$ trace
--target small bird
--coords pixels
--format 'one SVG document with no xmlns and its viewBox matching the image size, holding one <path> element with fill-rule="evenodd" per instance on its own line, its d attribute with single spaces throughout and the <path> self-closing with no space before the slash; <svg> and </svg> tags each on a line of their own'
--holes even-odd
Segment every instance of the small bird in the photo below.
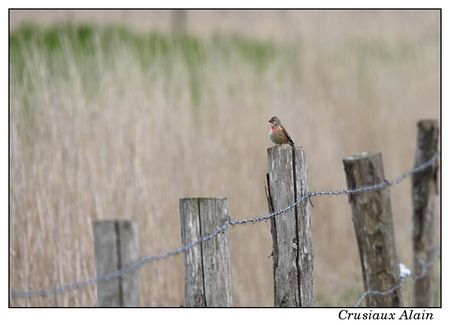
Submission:
<svg viewBox="0 0 450 325">
<path fill-rule="evenodd" d="M 283 144 L 287 144 L 294 145 L 294 143 L 286 130 L 282 125 L 279 119 L 275 116 L 273 116 L 268 122 L 272 124 L 271 125 L 269 132 L 269 137 L 271 141 L 278 145 Z"/>
<path fill-rule="evenodd" d="M 294 147 L 294 143 L 293 141 L 286 130 L 282 125 L 278 117 L 274 116 L 268 122 L 272 124 L 271 125 L 269 132 L 269 137 L 271 141 L 278 145 L 285 144 L 289 144 Z M 314 207 L 314 206 L 311 200 L 311 197 L 307 197 L 312 207 Z M 268 256 L 269 257 L 273 256 L 273 252 Z"/>
</svg>

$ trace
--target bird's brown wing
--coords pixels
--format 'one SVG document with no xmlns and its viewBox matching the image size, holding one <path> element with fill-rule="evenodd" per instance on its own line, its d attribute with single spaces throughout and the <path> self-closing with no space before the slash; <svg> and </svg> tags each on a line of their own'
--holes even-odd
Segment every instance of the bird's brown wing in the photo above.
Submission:
<svg viewBox="0 0 450 325">
<path fill-rule="evenodd" d="M 290 145 L 294 145 L 294 142 L 293 141 L 284 127 L 283 128 L 283 132 L 286 136 L 288 140 L 288 142 Z"/>
</svg>

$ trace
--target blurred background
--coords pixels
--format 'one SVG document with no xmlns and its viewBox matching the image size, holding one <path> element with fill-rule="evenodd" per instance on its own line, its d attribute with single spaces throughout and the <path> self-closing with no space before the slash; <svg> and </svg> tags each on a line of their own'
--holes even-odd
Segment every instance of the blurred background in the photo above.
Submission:
<svg viewBox="0 0 450 325">
<path fill-rule="evenodd" d="M 36 290 L 96 276 L 92 221 L 113 218 L 133 218 L 138 221 L 141 255 L 155 255 L 181 246 L 178 199 L 191 196 L 228 197 L 232 219 L 240 219 L 268 213 L 264 189 L 267 166 L 266 149 L 272 145 L 267 138 L 269 117 L 277 114 L 296 143 L 304 147 L 308 160 L 309 190 L 333 190 L 347 187 L 342 162 L 343 157 L 365 151 L 382 152 L 386 178 L 394 178 L 413 166 L 416 140 L 416 122 L 423 118 L 439 119 L 440 99 L 440 18 L 438 10 L 418 11 L 300 11 L 13 11 L 10 15 L 10 285 L 12 290 Z M 312 210 L 315 297 L 315 306 L 347 306 L 355 304 L 363 290 L 361 270 L 348 200 L 343 196 L 315 198 Z M 230 229 L 234 305 L 239 306 L 273 306 L 272 264 L 270 222 Z M 140 270 L 141 306 L 181 306 L 184 301 L 183 255 L 145 266 Z M 401 262 L 412 268 L 411 179 L 391 189 L 397 251 Z M 46 298 L 10 299 L 11 306 L 97 306 L 96 286 Z M 407 281 L 402 293 L 405 305 L 412 304 L 412 281 Z M 436 261 L 435 303 L 439 304 L 440 273 Z M 437 204 L 435 244 L 440 242 L 440 211 Z"/>
</svg>

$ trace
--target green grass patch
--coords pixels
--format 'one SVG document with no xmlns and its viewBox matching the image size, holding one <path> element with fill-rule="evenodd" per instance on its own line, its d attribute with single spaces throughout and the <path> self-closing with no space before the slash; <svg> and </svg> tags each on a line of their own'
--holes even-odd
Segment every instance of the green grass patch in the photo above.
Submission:
<svg viewBox="0 0 450 325">
<path fill-rule="evenodd" d="M 33 64 L 37 62 L 44 63 L 45 67 L 39 67 L 47 70 L 51 77 L 70 78 L 71 69 L 75 69 L 80 75 L 87 90 L 91 93 L 97 92 L 96 85 L 102 71 L 100 67 L 113 67 L 121 63 L 119 53 L 127 52 L 138 64 L 145 73 L 150 72 L 153 78 L 169 77 L 181 71 L 173 71 L 174 62 L 181 62 L 188 77 L 192 100 L 197 104 L 201 99 L 201 89 L 203 85 L 203 76 L 205 64 L 209 63 L 229 65 L 232 57 L 246 65 L 258 76 L 265 72 L 271 61 L 285 62 L 288 66 L 290 59 L 288 48 L 271 41 L 261 41 L 226 35 L 216 35 L 206 40 L 184 34 L 175 37 L 157 32 L 151 32 L 139 33 L 122 26 L 105 26 L 64 24 L 47 28 L 26 24 L 12 32 L 10 36 L 10 44 L 11 70 L 14 75 L 14 80 L 23 86 L 35 71 Z M 32 90 L 28 86 L 27 91 Z"/>
</svg>

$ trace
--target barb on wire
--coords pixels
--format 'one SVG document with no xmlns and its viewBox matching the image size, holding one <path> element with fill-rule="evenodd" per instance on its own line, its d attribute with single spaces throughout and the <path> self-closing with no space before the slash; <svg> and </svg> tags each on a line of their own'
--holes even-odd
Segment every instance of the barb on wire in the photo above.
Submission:
<svg viewBox="0 0 450 325">
<path fill-rule="evenodd" d="M 162 260 L 183 253 L 204 242 L 214 238 L 227 229 L 229 225 L 234 226 L 238 225 L 253 224 L 272 219 L 284 214 L 299 205 L 316 196 L 333 196 L 354 194 L 364 192 L 377 190 L 398 184 L 404 179 L 416 173 L 420 172 L 433 165 L 440 155 L 437 152 L 430 160 L 402 174 L 391 181 L 386 181 L 382 183 L 355 189 L 347 189 L 332 191 L 327 191 L 307 192 L 296 201 L 285 208 L 268 214 L 244 219 L 231 221 L 229 216 L 226 222 L 218 227 L 211 233 L 192 242 L 168 252 L 157 255 L 153 255 L 141 257 L 135 262 L 117 271 L 82 281 L 78 281 L 51 288 L 32 291 L 28 291 L 10 290 L 10 298 L 25 298 L 46 297 L 57 294 L 61 294 L 71 290 L 81 289 L 94 284 L 101 282 L 109 281 L 138 270 L 146 264 Z M 362 295 L 368 295 L 369 293 L 365 293 Z M 375 294 L 374 291 L 370 294 Z"/>
<path fill-rule="evenodd" d="M 401 263 L 400 264 L 400 269 L 401 269 L 399 281 L 393 286 L 387 290 L 383 291 L 374 290 L 370 289 L 364 292 L 359 298 L 354 306 L 355 307 L 359 307 L 367 296 L 383 296 L 388 295 L 394 292 L 402 287 L 404 283 L 408 278 L 412 278 L 415 281 L 419 280 L 425 277 L 433 266 L 435 256 L 435 252 L 440 248 L 436 247 L 432 250 L 431 262 L 419 261 L 421 268 L 420 274 L 416 275 L 413 275 L 412 272 Z"/>
</svg>

